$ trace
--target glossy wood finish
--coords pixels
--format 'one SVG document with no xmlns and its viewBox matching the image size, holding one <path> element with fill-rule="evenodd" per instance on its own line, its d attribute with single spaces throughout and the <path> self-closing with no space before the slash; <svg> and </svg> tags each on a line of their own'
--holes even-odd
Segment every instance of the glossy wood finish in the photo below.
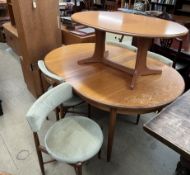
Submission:
<svg viewBox="0 0 190 175">
<path fill-rule="evenodd" d="M 158 68 L 162 69 L 162 74 L 157 75 L 143 76 L 137 80 L 137 87 L 132 91 L 128 86 L 131 80 L 131 76 L 127 75 L 121 71 L 119 71 L 98 63 L 87 65 L 80 65 L 76 62 L 84 58 L 92 56 L 94 48 L 94 44 L 88 44 L 78 44 L 61 47 L 49 53 L 45 58 L 45 63 L 48 69 L 54 73 L 62 77 L 72 85 L 77 92 L 87 100 L 94 104 L 103 106 L 105 110 L 109 111 L 110 107 L 115 107 L 121 111 L 125 110 L 125 112 L 134 113 L 143 113 L 149 111 L 153 111 L 158 108 L 164 106 L 174 100 L 184 91 L 184 81 L 177 71 L 157 61 L 148 58 L 148 65 L 152 68 L 158 67 Z M 124 48 L 110 45 L 106 45 L 106 49 L 110 51 L 107 59 L 120 63 L 130 68 L 134 68 L 135 64 L 135 58 L 136 54 Z"/>
<path fill-rule="evenodd" d="M 101 30 L 122 34 L 133 36 L 146 37 L 154 38 L 157 37 L 161 38 L 181 36 L 185 35 L 188 31 L 187 28 L 177 23 L 157 18 L 139 15 L 125 13 L 119 12 L 105 12 L 89 11 L 87 12 L 83 12 L 75 13 L 72 17 L 73 20 L 82 24 Z"/>
<path fill-rule="evenodd" d="M 92 57 L 94 52 L 95 44 L 91 43 L 87 44 L 78 44 L 61 47 L 49 53 L 45 58 L 45 63 L 48 69 L 54 73 L 62 77 L 73 86 L 76 92 L 90 104 L 96 107 L 110 112 L 109 131 L 108 137 L 107 156 L 108 162 L 111 158 L 112 146 L 114 135 L 114 131 L 116 120 L 116 113 L 129 114 L 140 114 L 155 111 L 165 106 L 177 98 L 184 91 L 184 81 L 178 72 L 172 68 L 165 65 L 158 61 L 148 58 L 148 66 L 152 68 L 157 67 L 162 70 L 162 74 L 138 77 L 136 87 L 133 91 L 129 87 L 131 80 L 131 76 L 127 75 L 121 71 L 112 68 L 103 64 L 97 63 L 85 65 L 78 64 L 78 61 L 82 59 Z M 105 50 L 110 50 L 107 59 L 118 63 L 130 68 L 134 68 L 136 60 L 136 53 L 126 50 L 128 49 L 106 44 Z"/>
<path fill-rule="evenodd" d="M 163 37 L 163 38 L 179 36 L 186 34 L 188 31 L 185 27 L 177 23 L 156 18 L 119 12 L 95 12 L 93 11 L 89 12 L 82 12 L 72 15 L 73 20 L 82 24 L 96 28 L 96 43 L 94 53 L 92 57 L 80 61 L 79 64 L 96 63 L 100 62 L 125 72 L 132 75 L 132 80 L 129 85 L 132 90 L 135 86 L 138 76 L 144 75 L 159 74 L 161 73 L 161 70 L 153 69 L 148 68 L 147 63 L 147 52 L 152 43 L 152 38 L 157 37 Z M 134 36 L 138 36 L 137 39 L 137 48 L 138 46 L 136 63 L 134 69 L 130 69 L 125 67 L 121 64 L 117 64 L 117 63 L 106 59 L 110 51 L 105 51 L 105 31 L 114 32 L 114 33 L 123 34 Z M 149 27 L 153 25 L 155 27 Z"/>
</svg>

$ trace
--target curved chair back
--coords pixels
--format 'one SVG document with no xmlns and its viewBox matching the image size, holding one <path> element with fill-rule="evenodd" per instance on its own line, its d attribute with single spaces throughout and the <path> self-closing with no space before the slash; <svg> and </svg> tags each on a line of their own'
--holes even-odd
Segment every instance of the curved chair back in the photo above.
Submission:
<svg viewBox="0 0 190 175">
<path fill-rule="evenodd" d="M 39 60 L 38 62 L 38 66 L 40 70 L 46 78 L 48 82 L 48 83 L 53 84 L 52 81 L 60 83 L 65 81 L 64 80 L 62 77 L 61 77 L 54 74 L 47 69 L 43 60 Z"/>
<path fill-rule="evenodd" d="M 160 61 L 171 67 L 173 66 L 173 61 L 166 57 L 156 53 L 148 51 L 148 56 L 150 56 L 150 57 Z"/>
<path fill-rule="evenodd" d="M 70 84 L 66 83 L 63 83 L 53 88 L 45 93 L 38 99 L 34 103 L 29 110 L 26 115 L 27 120 L 33 132 L 38 132 L 40 129 L 44 121 L 49 113 L 62 103 L 72 97 L 72 88 Z"/>
<path fill-rule="evenodd" d="M 173 61 L 166 57 L 156 53 L 148 51 L 147 56 L 150 56 L 152 58 L 160 61 L 171 67 L 172 67 L 173 63 Z M 137 52 L 137 47 L 133 46 L 133 45 L 121 43 L 114 41 L 110 41 L 106 43 L 114 45 L 121 47 L 126 48 L 131 51 L 136 52 Z"/>
</svg>

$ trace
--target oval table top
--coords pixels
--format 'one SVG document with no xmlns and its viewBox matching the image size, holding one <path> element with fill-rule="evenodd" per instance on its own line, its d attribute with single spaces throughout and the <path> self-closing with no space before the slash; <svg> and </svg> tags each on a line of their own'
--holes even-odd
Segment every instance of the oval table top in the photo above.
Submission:
<svg viewBox="0 0 190 175">
<path fill-rule="evenodd" d="M 182 36 L 188 33 L 188 29 L 185 27 L 175 22 L 170 21 L 161 19 L 158 18 L 132 14 L 119 12 L 113 12 L 93 11 L 84 11 L 86 12 L 81 12 L 73 14 L 72 16 L 72 20 L 73 20 L 84 25 L 92 27 L 98 29 L 115 33 L 128 35 L 133 36 L 145 37 L 152 38 L 156 37 L 161 38 L 170 38 L 180 36 Z"/>
<path fill-rule="evenodd" d="M 157 68 L 162 69 L 162 74 L 145 76 L 140 76 L 137 81 L 136 86 L 132 91 L 129 87 L 131 80 L 131 76 L 125 73 L 100 63 L 87 64 L 79 65 L 77 61 L 92 56 L 94 49 L 94 43 L 87 44 L 77 44 L 64 46 L 50 52 L 45 58 L 45 64 L 50 71 L 64 78 L 66 82 L 70 83 L 79 95 L 83 97 L 91 104 L 102 109 L 108 110 L 112 107 L 117 108 L 120 113 L 142 113 L 154 111 L 166 105 L 174 100 L 181 95 L 184 89 L 184 81 L 180 74 L 174 69 L 154 59 L 148 58 L 148 66 L 151 68 Z M 107 59 L 117 62 L 128 67 L 133 68 L 135 64 L 136 53 L 120 47 L 111 45 L 106 45 L 106 49 L 109 49 L 109 55 Z"/>
</svg>

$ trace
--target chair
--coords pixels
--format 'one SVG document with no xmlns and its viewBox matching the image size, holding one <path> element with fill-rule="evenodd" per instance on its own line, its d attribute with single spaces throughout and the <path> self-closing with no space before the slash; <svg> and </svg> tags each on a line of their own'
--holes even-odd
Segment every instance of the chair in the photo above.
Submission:
<svg viewBox="0 0 190 175">
<path fill-rule="evenodd" d="M 48 89 L 50 89 L 63 82 L 64 82 L 64 80 L 63 78 L 56 75 L 50 72 L 46 67 L 43 60 L 39 60 L 38 62 L 38 66 L 42 74 L 47 82 L 51 85 Z M 67 112 L 76 113 L 78 112 L 70 111 L 69 112 L 69 108 L 75 107 L 83 103 L 84 102 L 81 98 L 74 94 L 72 94 L 72 96 L 63 103 L 62 103 L 60 111 L 61 113 L 61 117 L 63 118 L 66 114 Z M 56 109 L 56 117 L 58 120 L 58 115 L 59 109 Z M 89 108 L 89 114 L 90 112 L 90 106 L 88 106 Z M 42 85 L 42 87 L 44 93 L 44 88 Z"/>
<path fill-rule="evenodd" d="M 182 39 L 178 38 L 174 38 L 174 39 L 160 39 L 160 44 L 161 48 L 166 50 L 168 53 L 168 51 L 171 52 L 172 48 L 171 49 L 172 44 L 174 41 L 175 39 L 178 42 L 178 46 L 177 50 L 176 50 L 174 55 L 170 56 L 171 57 L 173 58 L 173 63 L 174 61 L 173 68 L 176 68 L 174 69 L 178 70 L 182 69 L 187 66 L 186 64 L 182 64 L 182 62 L 180 65 L 180 55 L 182 48 L 183 43 Z"/>
<path fill-rule="evenodd" d="M 158 60 L 171 67 L 172 67 L 174 63 L 173 62 L 173 61 L 168 58 L 156 53 L 148 51 L 147 56 L 148 56 L 154 59 Z M 110 44 L 117 45 L 117 46 L 126 48 L 131 51 L 136 52 L 137 52 L 137 47 L 134 46 L 130 44 L 126 44 L 115 41 L 109 41 L 106 43 Z"/>
<path fill-rule="evenodd" d="M 34 140 L 39 162 L 42 174 L 45 175 L 44 164 L 49 163 L 55 161 L 59 161 L 67 163 L 74 167 L 77 175 L 82 175 L 82 164 L 94 156 L 99 152 L 103 142 L 103 135 L 99 125 L 92 120 L 86 117 L 80 116 L 67 117 L 63 119 L 56 122 L 46 133 L 44 143 L 45 143 L 45 147 L 41 145 L 38 134 L 46 118 L 49 113 L 63 102 L 67 101 L 69 99 L 73 96 L 72 91 L 72 87 L 67 83 L 63 83 L 46 92 L 38 99 L 34 103 L 30 108 L 26 115 L 26 118 L 33 132 Z M 55 159 L 44 163 L 42 153 L 48 154 Z"/>
</svg>

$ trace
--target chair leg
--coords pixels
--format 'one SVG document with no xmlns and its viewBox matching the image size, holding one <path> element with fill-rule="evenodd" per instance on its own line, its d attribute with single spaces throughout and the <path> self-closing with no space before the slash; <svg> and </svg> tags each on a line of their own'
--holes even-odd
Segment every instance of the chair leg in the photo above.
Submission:
<svg viewBox="0 0 190 175">
<path fill-rule="evenodd" d="M 82 163 L 79 163 L 75 165 L 75 167 L 76 175 L 82 175 Z"/>
<path fill-rule="evenodd" d="M 91 118 L 91 106 L 92 105 L 88 104 L 88 118 Z"/>
<path fill-rule="evenodd" d="M 140 118 L 140 114 L 137 115 L 136 123 L 134 124 L 138 125 Z"/>
<path fill-rule="evenodd" d="M 56 117 L 56 121 L 60 120 L 59 119 L 59 108 L 57 108 L 55 109 Z"/>
<path fill-rule="evenodd" d="M 39 138 L 37 133 L 33 133 L 35 145 L 38 158 L 41 171 L 42 175 L 45 175 L 45 173 L 43 161 L 42 153 L 40 149 L 39 148 L 40 143 L 39 142 Z"/>
<path fill-rule="evenodd" d="M 98 153 L 98 159 L 101 159 L 101 148 Z"/>
<path fill-rule="evenodd" d="M 61 119 L 64 118 L 66 114 L 68 109 L 67 109 L 62 106 L 60 108 L 60 115 Z"/>
</svg>

